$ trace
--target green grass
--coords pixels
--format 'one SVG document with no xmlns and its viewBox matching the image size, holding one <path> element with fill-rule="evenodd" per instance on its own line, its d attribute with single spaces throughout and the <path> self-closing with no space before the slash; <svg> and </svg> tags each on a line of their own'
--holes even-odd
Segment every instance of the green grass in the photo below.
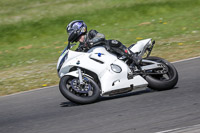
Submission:
<svg viewBox="0 0 200 133">
<path fill-rule="evenodd" d="M 56 63 L 61 51 L 66 45 L 67 35 L 65 29 L 68 23 L 73 20 L 84 20 L 88 26 L 88 29 L 95 29 L 105 35 L 107 39 L 117 39 L 128 46 L 133 43 L 142 38 L 153 38 L 157 43 L 152 54 L 158 56 L 165 58 L 171 61 L 187 58 L 200 55 L 200 34 L 200 18 L 199 14 L 200 0 L 161 0 L 123 0 L 125 1 L 117 0 L 56 0 L 58 1 L 50 0 L 17 0 L 6 0 L 0 2 L 0 77 L 4 77 L 0 79 L 0 95 L 8 94 L 24 90 L 40 87 L 44 84 L 51 85 L 58 83 L 58 79 L 56 73 Z M 45 66 L 47 64 L 51 64 L 48 72 Z M 19 76 L 11 76 L 6 73 L 21 75 Z M 30 76 L 23 76 L 27 75 L 25 71 L 30 71 Z M 37 76 L 31 76 L 37 72 L 38 72 Z M 31 79 L 33 83 L 27 82 Z"/>
</svg>

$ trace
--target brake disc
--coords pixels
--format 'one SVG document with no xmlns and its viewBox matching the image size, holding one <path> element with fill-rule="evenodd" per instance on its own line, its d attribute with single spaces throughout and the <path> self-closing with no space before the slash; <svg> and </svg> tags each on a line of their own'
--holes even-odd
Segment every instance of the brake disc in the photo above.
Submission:
<svg viewBox="0 0 200 133">
<path fill-rule="evenodd" d="M 84 78 L 84 83 L 82 84 L 80 84 L 78 79 L 73 79 L 71 82 L 71 86 L 74 91 L 79 93 L 86 94 L 90 91 L 92 87 L 91 86 L 88 82 L 88 79 L 86 78 Z"/>
</svg>

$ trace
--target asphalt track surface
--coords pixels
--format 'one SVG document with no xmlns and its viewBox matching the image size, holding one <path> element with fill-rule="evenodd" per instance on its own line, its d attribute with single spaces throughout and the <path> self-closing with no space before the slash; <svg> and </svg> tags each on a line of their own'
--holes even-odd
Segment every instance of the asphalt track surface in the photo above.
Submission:
<svg viewBox="0 0 200 133">
<path fill-rule="evenodd" d="M 200 58 L 175 63 L 174 64 L 178 71 L 179 75 L 179 81 L 174 89 L 160 92 L 152 91 L 149 89 L 138 91 L 128 95 L 124 95 L 110 98 L 104 98 L 100 101 L 96 103 L 87 105 L 77 105 L 70 102 L 63 97 L 60 93 L 57 86 L 13 95 L 0 97 L 0 133 L 152 133 L 172 129 L 196 125 L 200 123 Z"/>
</svg>

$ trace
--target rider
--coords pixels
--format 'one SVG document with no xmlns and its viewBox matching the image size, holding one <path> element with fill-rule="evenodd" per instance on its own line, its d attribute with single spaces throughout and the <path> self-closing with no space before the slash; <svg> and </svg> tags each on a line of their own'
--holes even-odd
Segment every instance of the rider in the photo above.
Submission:
<svg viewBox="0 0 200 133">
<path fill-rule="evenodd" d="M 123 56 L 127 57 L 130 60 L 136 65 L 138 65 L 138 61 L 133 53 L 125 46 L 119 41 L 115 40 L 106 40 L 104 35 L 100 33 L 95 30 L 89 30 L 91 31 L 87 32 L 87 26 L 83 21 L 79 20 L 75 20 L 68 24 L 67 28 L 66 28 L 68 35 L 69 33 L 68 41 L 71 42 L 80 42 L 79 47 L 75 50 L 78 51 L 86 51 L 90 49 L 92 47 L 96 45 L 105 45 L 107 50 L 120 55 Z"/>
</svg>

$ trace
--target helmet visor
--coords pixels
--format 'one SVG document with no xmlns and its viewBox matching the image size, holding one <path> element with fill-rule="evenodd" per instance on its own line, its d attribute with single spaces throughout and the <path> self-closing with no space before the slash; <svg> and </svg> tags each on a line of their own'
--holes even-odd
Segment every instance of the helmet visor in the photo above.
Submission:
<svg viewBox="0 0 200 133">
<path fill-rule="evenodd" d="M 73 24 L 72 28 L 75 29 L 80 29 L 82 26 L 83 25 L 82 22 L 77 22 Z"/>
<path fill-rule="evenodd" d="M 79 30 L 82 26 L 83 25 L 82 22 L 75 22 L 72 26 L 68 28 L 68 34 L 70 34 L 75 30 Z"/>
</svg>

